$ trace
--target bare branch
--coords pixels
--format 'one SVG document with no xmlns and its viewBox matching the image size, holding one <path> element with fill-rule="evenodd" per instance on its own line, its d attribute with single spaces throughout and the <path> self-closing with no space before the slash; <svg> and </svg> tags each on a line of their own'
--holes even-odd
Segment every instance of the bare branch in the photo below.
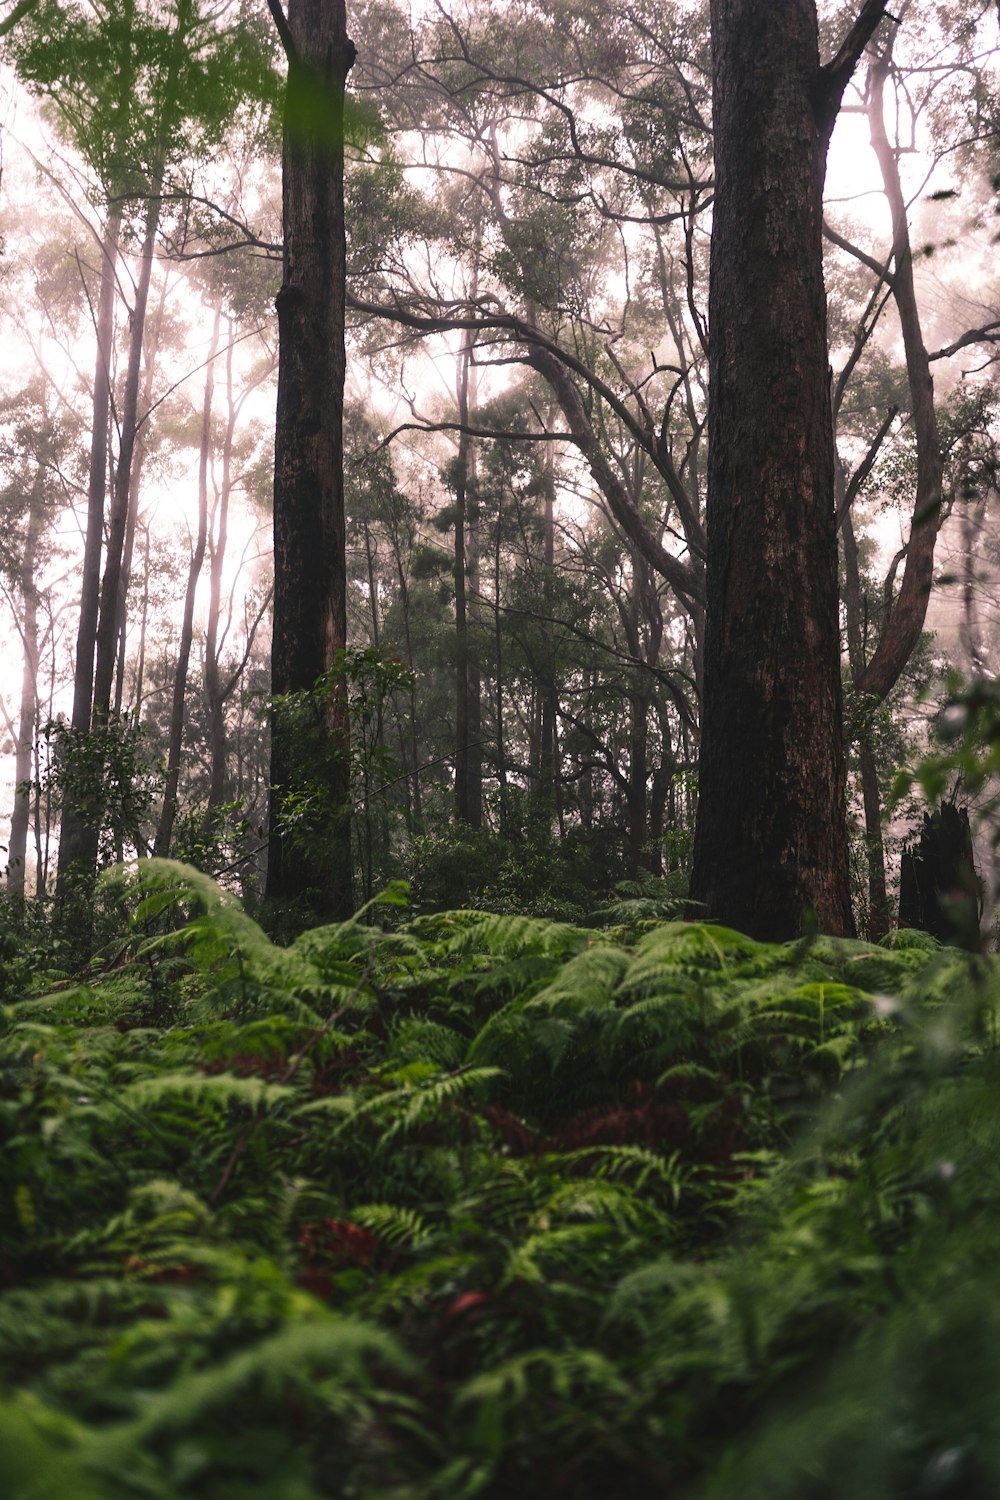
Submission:
<svg viewBox="0 0 1000 1500">
<path fill-rule="evenodd" d="M 299 54 L 280 0 L 265 0 L 271 15 L 289 66 L 294 67 L 299 67 Z"/>
<path fill-rule="evenodd" d="M 897 19 L 888 15 L 886 7 L 887 0 L 864 0 L 861 11 L 833 59 L 821 68 L 816 111 L 819 126 L 829 137 L 839 111 L 843 95 L 868 44 L 883 18 Z"/>
<path fill-rule="evenodd" d="M 846 488 L 844 498 L 837 515 L 837 524 L 840 525 L 844 516 L 850 509 L 862 486 L 870 474 L 882 445 L 895 418 L 898 414 L 898 408 L 894 404 L 888 410 L 864 457 L 852 476 Z"/>
</svg>

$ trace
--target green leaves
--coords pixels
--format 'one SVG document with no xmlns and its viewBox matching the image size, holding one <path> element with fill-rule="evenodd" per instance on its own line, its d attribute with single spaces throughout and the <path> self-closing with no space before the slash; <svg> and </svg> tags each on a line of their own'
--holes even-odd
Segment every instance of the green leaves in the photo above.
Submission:
<svg viewBox="0 0 1000 1500">
<path fill-rule="evenodd" d="M 993 1403 L 996 1282 L 992 1228 L 1000 1203 L 996 973 L 983 961 L 903 935 L 891 947 L 829 941 L 771 947 L 704 924 L 662 923 L 637 939 L 524 917 L 457 912 L 416 919 L 388 934 L 355 921 L 317 929 L 279 949 L 227 893 L 193 870 L 154 860 L 124 892 L 135 926 L 116 973 L 6 1006 L 0 1044 L 0 1279 L 0 1440 L 28 1457 L 8 1464 L 12 1494 L 71 1493 L 95 1499 L 253 1494 L 283 1500 L 374 1493 L 392 1500 L 506 1493 L 515 1483 L 552 1496 L 672 1493 L 705 1496 L 799 1494 L 811 1474 L 825 1496 L 916 1492 L 954 1449 L 967 1493 L 991 1493 L 1000 1475 Z M 168 1019 L 148 1024 L 151 995 Z"/>
</svg>

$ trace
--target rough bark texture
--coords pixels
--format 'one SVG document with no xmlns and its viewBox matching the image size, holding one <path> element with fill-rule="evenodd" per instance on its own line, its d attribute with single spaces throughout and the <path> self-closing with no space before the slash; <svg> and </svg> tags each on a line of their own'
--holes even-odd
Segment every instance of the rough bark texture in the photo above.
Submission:
<svg viewBox="0 0 1000 1500">
<path fill-rule="evenodd" d="M 342 424 L 345 369 L 344 326 L 345 237 L 343 187 L 343 126 L 345 81 L 354 58 L 342 0 L 291 0 L 284 40 L 289 57 L 283 168 L 284 279 L 276 300 L 279 330 L 274 523 L 275 578 L 271 689 L 276 696 L 309 691 L 346 645 L 346 585 Z M 272 725 L 272 802 L 266 894 L 271 900 L 302 900 L 314 913 L 333 919 L 351 912 L 349 729 L 345 697 L 335 694 L 325 700 L 325 733 L 343 753 L 329 758 L 334 770 L 323 792 L 329 806 L 342 808 L 331 843 L 322 850 L 292 842 L 284 833 L 281 818 L 282 796 L 294 788 L 295 749 L 278 714 Z"/>
<path fill-rule="evenodd" d="M 851 932 L 842 727 L 833 451 L 822 252 L 822 192 L 829 127 L 833 124 L 819 61 L 815 0 L 712 0 L 716 189 L 711 264 L 707 626 L 699 807 L 691 894 L 715 918 L 763 939 L 791 938 L 813 921 L 830 934 Z"/>
</svg>

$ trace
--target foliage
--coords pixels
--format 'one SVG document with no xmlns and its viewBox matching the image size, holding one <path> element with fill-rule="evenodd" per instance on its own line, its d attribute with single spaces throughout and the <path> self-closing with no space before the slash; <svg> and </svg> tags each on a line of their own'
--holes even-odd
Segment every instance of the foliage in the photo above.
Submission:
<svg viewBox="0 0 1000 1500">
<path fill-rule="evenodd" d="M 356 919 L 274 946 L 233 897 L 195 869 L 152 860 L 129 879 L 133 935 L 103 974 L 41 994 L 11 967 L 0 1031 L 0 1192 L 0 1461 L 11 1500 L 42 1493 L 90 1497 L 324 1497 L 619 1496 L 990 1495 L 1000 1479 L 994 1372 L 998 1306 L 991 1224 L 998 1206 L 997 980 L 992 964 L 905 932 L 883 947 L 827 939 L 767 946 L 725 929 L 628 912 L 619 926 L 587 927 L 513 913 L 463 910 L 416 915 L 387 933 Z"/>
<path fill-rule="evenodd" d="M 83 733 L 64 720 L 51 720 L 43 726 L 44 755 L 39 780 L 29 788 L 51 798 L 54 808 L 72 807 L 77 814 L 100 827 L 100 859 L 103 866 L 122 858 L 126 846 L 137 852 L 146 852 L 146 836 L 162 782 L 162 771 L 155 763 L 146 726 L 127 715 L 112 714 L 107 724 Z"/>
</svg>

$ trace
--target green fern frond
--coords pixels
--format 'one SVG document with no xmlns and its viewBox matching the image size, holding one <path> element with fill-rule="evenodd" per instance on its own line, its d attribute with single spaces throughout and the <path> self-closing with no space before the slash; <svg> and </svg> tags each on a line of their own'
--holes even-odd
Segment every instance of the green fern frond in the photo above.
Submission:
<svg viewBox="0 0 1000 1500">
<path fill-rule="evenodd" d="M 610 1396 L 628 1395 L 629 1385 L 613 1362 L 596 1350 L 579 1348 L 561 1351 L 539 1348 L 504 1360 L 492 1369 L 474 1377 L 459 1388 L 455 1395 L 456 1407 L 496 1401 L 508 1406 L 518 1404 L 533 1397 L 539 1385 L 558 1396 L 567 1397 L 582 1386 L 600 1388 Z"/>
<path fill-rule="evenodd" d="M 478 953 L 504 957 L 537 954 L 559 958 L 568 958 L 595 941 L 595 933 L 563 923 L 523 915 L 463 912 L 461 922 L 444 944 L 445 951 L 455 956 Z M 458 914 L 444 914 L 440 921 Z"/>
<path fill-rule="evenodd" d="M 392 1248 L 417 1249 L 429 1239 L 431 1231 L 425 1219 L 414 1210 L 400 1205 L 381 1203 L 353 1206 L 350 1211 L 351 1220 L 374 1234 L 376 1238 Z"/>
<path fill-rule="evenodd" d="M 179 1095 L 198 1101 L 221 1105 L 240 1105 L 249 1109 L 269 1109 L 296 1096 L 292 1087 L 271 1083 L 257 1076 L 243 1077 L 225 1073 L 211 1075 L 191 1072 L 175 1072 L 142 1079 L 127 1086 L 122 1092 L 122 1099 L 127 1104 L 152 1109 L 163 1103 L 169 1102 Z"/>
<path fill-rule="evenodd" d="M 304 1387 L 321 1377 L 335 1380 L 364 1393 L 372 1388 L 373 1366 L 380 1366 L 399 1375 L 410 1375 L 415 1363 L 394 1337 L 370 1322 L 338 1316 L 303 1298 L 300 1320 L 202 1370 L 182 1375 L 171 1387 L 154 1393 L 143 1392 L 140 1412 L 131 1419 L 93 1437 L 93 1455 L 105 1464 L 158 1435 L 198 1425 L 209 1411 L 238 1407 L 249 1388 L 255 1388 L 264 1401 L 283 1401 L 289 1388 Z"/>
<path fill-rule="evenodd" d="M 391 1035 L 389 1053 L 390 1058 L 398 1058 L 402 1061 L 428 1061 L 438 1070 L 458 1067 L 464 1059 L 468 1046 L 467 1039 L 450 1027 L 440 1022 L 419 1018 L 407 1018 L 400 1022 Z"/>
<path fill-rule="evenodd" d="M 586 1260 L 589 1253 L 613 1232 L 613 1226 L 608 1221 L 599 1221 L 554 1228 L 546 1228 L 530 1235 L 510 1250 L 501 1283 L 505 1286 L 520 1280 L 529 1283 L 550 1285 L 551 1268 L 568 1265 L 577 1257 Z"/>
</svg>

